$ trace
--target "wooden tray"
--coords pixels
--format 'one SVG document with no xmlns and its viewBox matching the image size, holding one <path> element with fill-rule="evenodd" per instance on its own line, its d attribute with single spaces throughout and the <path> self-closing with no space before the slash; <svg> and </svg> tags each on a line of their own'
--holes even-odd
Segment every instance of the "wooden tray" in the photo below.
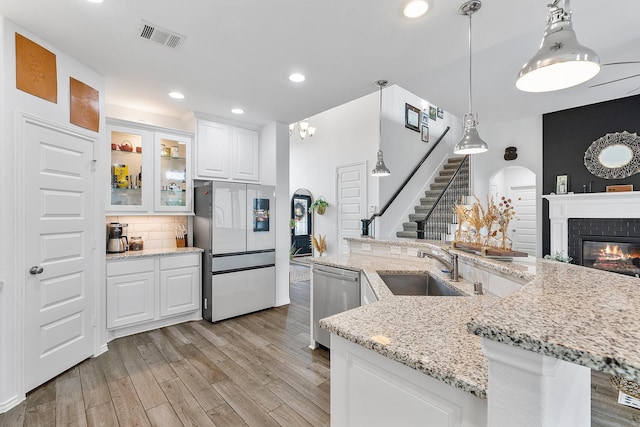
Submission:
<svg viewBox="0 0 640 427">
<path fill-rule="evenodd" d="M 452 248 L 456 249 L 465 250 L 471 251 L 485 257 L 527 257 L 528 253 L 518 251 L 510 250 L 505 250 L 497 248 L 460 242 L 452 241 Z"/>
</svg>

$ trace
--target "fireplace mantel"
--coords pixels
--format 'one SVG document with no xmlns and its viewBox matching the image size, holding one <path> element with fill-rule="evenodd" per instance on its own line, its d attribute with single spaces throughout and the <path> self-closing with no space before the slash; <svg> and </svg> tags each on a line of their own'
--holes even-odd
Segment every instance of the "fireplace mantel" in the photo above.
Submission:
<svg viewBox="0 0 640 427">
<path fill-rule="evenodd" d="M 561 252 L 566 255 L 568 251 L 568 218 L 640 218 L 640 190 L 631 192 L 585 193 L 561 195 L 547 195 L 541 196 L 549 201 L 550 235 L 550 253 Z"/>
</svg>

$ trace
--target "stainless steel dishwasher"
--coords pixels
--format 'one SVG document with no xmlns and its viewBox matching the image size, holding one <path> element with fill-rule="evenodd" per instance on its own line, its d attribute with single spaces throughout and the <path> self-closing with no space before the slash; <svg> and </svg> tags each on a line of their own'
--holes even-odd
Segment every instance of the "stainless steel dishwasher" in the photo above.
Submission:
<svg viewBox="0 0 640 427">
<path fill-rule="evenodd" d="M 312 270 L 313 276 L 313 340 L 322 345 L 328 348 L 330 347 L 330 332 L 319 327 L 319 320 L 326 317 L 360 306 L 360 287 L 359 280 L 360 276 L 359 272 L 338 268 L 314 265 Z"/>
</svg>

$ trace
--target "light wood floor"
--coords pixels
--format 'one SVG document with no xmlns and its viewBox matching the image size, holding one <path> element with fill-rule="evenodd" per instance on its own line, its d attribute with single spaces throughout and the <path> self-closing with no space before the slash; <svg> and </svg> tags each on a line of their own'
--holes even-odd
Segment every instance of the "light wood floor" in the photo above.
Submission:
<svg viewBox="0 0 640 427">
<path fill-rule="evenodd" d="M 87 360 L 31 392 L 23 403 L 0 417 L 0 426 L 194 426 L 329 426 L 329 353 L 325 350 L 309 351 L 309 287 L 307 283 L 291 283 L 292 304 L 213 324 L 204 321 L 190 322 L 118 339 L 109 342 L 109 351 L 99 357 Z"/>
<path fill-rule="evenodd" d="M 31 392 L 23 403 L 5 414 L 0 414 L 0 427 L 43 426 L 246 426 L 308 426 L 329 425 L 329 353 L 324 350 L 309 351 L 309 282 L 291 284 L 291 304 L 214 324 L 203 321 L 187 323 L 115 340 L 109 343 L 109 351 L 99 357 L 87 360 Z M 623 427 L 640 425 L 640 410 L 616 404 L 617 392 L 610 386 L 606 374 L 592 373 L 592 427 Z"/>
</svg>

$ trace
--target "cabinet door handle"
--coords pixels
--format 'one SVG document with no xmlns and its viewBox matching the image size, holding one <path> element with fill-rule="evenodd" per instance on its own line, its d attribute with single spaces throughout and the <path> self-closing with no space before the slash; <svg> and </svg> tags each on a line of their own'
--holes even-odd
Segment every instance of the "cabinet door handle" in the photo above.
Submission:
<svg viewBox="0 0 640 427">
<path fill-rule="evenodd" d="M 43 273 L 44 270 L 43 267 L 39 266 L 33 266 L 29 269 L 29 273 L 32 275 L 35 275 Z"/>
</svg>

